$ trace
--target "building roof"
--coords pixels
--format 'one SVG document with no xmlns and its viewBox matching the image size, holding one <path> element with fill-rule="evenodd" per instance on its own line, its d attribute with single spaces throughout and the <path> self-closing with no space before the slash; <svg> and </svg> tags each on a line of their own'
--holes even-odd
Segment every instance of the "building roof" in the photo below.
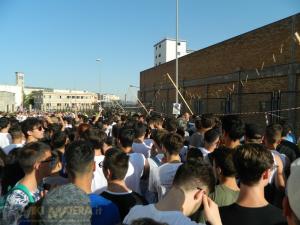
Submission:
<svg viewBox="0 0 300 225">
<path fill-rule="evenodd" d="M 162 43 L 163 42 L 167 41 L 168 40 L 172 41 L 176 41 L 176 39 L 170 38 L 164 38 L 164 39 L 155 44 L 154 47 Z M 185 40 L 178 40 L 178 42 L 188 42 Z"/>
</svg>

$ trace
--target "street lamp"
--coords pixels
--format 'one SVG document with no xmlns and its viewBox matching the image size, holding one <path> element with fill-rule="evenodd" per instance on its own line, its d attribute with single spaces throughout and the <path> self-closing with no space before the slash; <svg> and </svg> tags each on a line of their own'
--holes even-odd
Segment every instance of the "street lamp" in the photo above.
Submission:
<svg viewBox="0 0 300 225">
<path fill-rule="evenodd" d="M 100 109 L 102 109 L 101 94 L 101 73 L 99 68 L 99 97 Z M 99 58 L 98 59 L 97 57 L 96 62 L 99 63 L 99 66 L 102 60 Z"/>
<path fill-rule="evenodd" d="M 177 88 L 179 88 L 178 85 L 179 81 L 178 83 L 178 11 L 179 9 L 178 4 L 178 0 L 176 0 L 176 84 Z M 178 89 L 176 89 L 176 103 L 178 103 Z"/>
</svg>

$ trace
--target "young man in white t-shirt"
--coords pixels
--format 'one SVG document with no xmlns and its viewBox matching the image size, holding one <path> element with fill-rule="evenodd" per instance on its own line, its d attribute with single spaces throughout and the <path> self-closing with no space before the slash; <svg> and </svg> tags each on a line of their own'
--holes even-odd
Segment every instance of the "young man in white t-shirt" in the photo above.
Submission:
<svg viewBox="0 0 300 225">
<path fill-rule="evenodd" d="M 169 133 L 164 137 L 163 144 L 163 148 L 165 152 L 166 159 L 166 163 L 162 165 L 157 168 L 153 168 L 153 170 L 149 179 L 149 191 L 157 193 L 158 199 L 162 199 L 162 198 L 170 189 L 172 185 L 175 174 L 178 168 L 182 163 L 179 155 L 181 148 L 182 150 L 184 140 L 181 136 L 175 133 Z"/>
<path fill-rule="evenodd" d="M 196 225 L 197 223 L 187 217 L 191 215 L 202 205 L 204 206 L 205 219 L 213 225 L 220 225 L 222 224 L 217 206 L 207 195 L 212 189 L 214 185 L 214 177 L 212 169 L 209 165 L 200 161 L 189 161 L 179 167 L 176 173 L 172 187 L 165 197 L 156 204 L 152 204 L 145 206 L 137 206 L 133 207 L 123 221 L 124 224 L 129 224 L 136 219 L 145 217 L 153 219 L 156 221 L 174 225 Z"/>
<path fill-rule="evenodd" d="M 10 125 L 9 118 L 5 117 L 1 117 L 0 120 L 0 147 L 3 148 L 11 144 L 12 143 L 12 139 L 10 134 L 8 132 Z"/>
<path fill-rule="evenodd" d="M 129 167 L 125 178 L 125 182 L 128 187 L 139 194 L 142 194 L 140 184 L 141 178 L 147 178 L 149 173 L 149 164 L 147 160 L 142 153 L 135 153 L 132 151 L 132 147 L 133 141 L 135 137 L 135 133 L 133 129 L 131 129 L 124 127 L 125 128 L 121 128 L 119 133 L 118 140 L 118 144 L 119 144 L 122 151 L 129 155 Z"/>
<path fill-rule="evenodd" d="M 151 149 L 153 144 L 153 142 L 148 139 L 146 143 L 145 139 L 146 129 L 146 125 L 141 122 L 139 122 L 134 126 L 135 134 L 135 139 L 132 145 L 132 148 L 133 152 L 142 154 L 146 157 L 144 158 L 149 158 L 151 153 Z"/>
</svg>

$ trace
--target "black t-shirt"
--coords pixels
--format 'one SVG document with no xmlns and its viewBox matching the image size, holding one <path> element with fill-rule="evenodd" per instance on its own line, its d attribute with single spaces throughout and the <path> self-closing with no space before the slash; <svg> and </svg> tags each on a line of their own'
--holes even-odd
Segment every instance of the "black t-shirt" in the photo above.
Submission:
<svg viewBox="0 0 300 225">
<path fill-rule="evenodd" d="M 293 143 L 286 140 L 282 140 L 280 144 L 278 145 L 276 150 L 280 153 L 285 154 L 289 159 L 291 163 L 295 160 L 300 157 L 300 152 L 297 145 Z"/>
<path fill-rule="evenodd" d="M 142 196 L 135 192 L 123 193 L 117 193 L 106 191 L 105 191 L 100 195 L 107 199 L 111 201 L 115 204 L 116 204 L 119 210 L 121 221 L 123 221 L 123 220 L 130 210 L 130 209 L 136 205 L 145 205 L 149 203 L 142 197 Z"/>
<path fill-rule="evenodd" d="M 220 208 L 220 214 L 222 222 L 223 225 L 279 225 L 287 225 L 287 223 L 285 219 L 282 214 L 282 211 L 279 209 L 270 204 L 266 206 L 257 208 L 253 208 L 243 207 L 235 203 L 234 204 Z"/>
</svg>

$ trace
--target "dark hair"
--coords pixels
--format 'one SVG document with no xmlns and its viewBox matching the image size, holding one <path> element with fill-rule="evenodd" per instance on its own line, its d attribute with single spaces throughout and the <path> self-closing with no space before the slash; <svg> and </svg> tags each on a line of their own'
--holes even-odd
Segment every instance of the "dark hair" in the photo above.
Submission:
<svg viewBox="0 0 300 225">
<path fill-rule="evenodd" d="M 147 128 L 145 124 L 141 122 L 139 122 L 135 124 L 134 128 L 135 134 L 135 138 L 143 137 L 144 136 L 146 132 L 146 128 Z"/>
<path fill-rule="evenodd" d="M 269 144 L 273 144 L 280 140 L 281 139 L 282 127 L 280 124 L 271 124 L 267 126 L 266 129 L 264 137 L 264 139 L 266 139 Z"/>
<path fill-rule="evenodd" d="M 215 126 L 216 120 L 215 116 L 212 115 L 214 114 L 203 114 L 201 117 L 201 127 L 207 129 L 207 128 L 211 128 Z"/>
<path fill-rule="evenodd" d="M 209 192 L 213 192 L 215 184 L 215 180 L 212 168 L 211 166 L 203 161 L 194 160 L 190 160 L 180 166 L 179 167 L 175 175 L 173 182 L 173 186 L 174 186 L 185 189 L 186 190 L 191 190 L 195 188 L 202 188 L 205 186 L 208 188 Z"/>
<path fill-rule="evenodd" d="M 255 142 L 255 140 L 261 140 L 262 138 L 262 133 L 258 126 L 255 124 L 251 123 L 247 123 L 245 126 L 245 135 L 249 142 Z"/>
<path fill-rule="evenodd" d="M 24 147 L 20 149 L 19 153 L 18 158 L 19 163 L 25 174 L 28 173 L 32 172 L 34 164 L 38 162 L 43 156 L 46 152 L 47 151 L 51 151 L 51 150 L 50 146 L 42 142 L 32 142 L 34 143 L 29 143 L 24 146 Z"/>
<path fill-rule="evenodd" d="M 76 177 L 77 174 L 83 174 L 88 172 L 90 168 L 89 167 L 90 164 L 94 162 L 94 151 L 92 145 L 86 141 L 76 141 L 72 143 L 71 143 L 66 150 L 65 153 L 66 166 L 68 174 L 73 177 Z"/>
<path fill-rule="evenodd" d="M 1 185 L 2 187 L 1 194 L 4 195 L 8 192 L 10 188 L 14 187 L 17 182 L 25 176 L 24 172 L 21 167 L 18 160 L 18 155 L 21 148 L 15 148 L 11 150 L 7 156 L 6 159 L 3 176 L 1 180 Z"/>
<path fill-rule="evenodd" d="M 125 153 L 123 152 L 119 149 L 115 148 L 111 148 L 105 153 L 105 157 L 103 163 L 103 168 L 106 170 L 110 170 L 112 178 L 111 176 L 112 181 L 113 180 L 122 180 L 125 178 L 129 165 L 129 156 Z"/>
<path fill-rule="evenodd" d="M 282 127 L 282 137 L 286 137 L 291 130 L 292 130 L 291 126 L 287 121 L 283 120 L 281 122 L 280 120 L 280 124 Z"/>
<path fill-rule="evenodd" d="M 211 155 L 212 155 L 212 158 L 215 162 L 216 167 L 218 167 L 221 169 L 222 173 L 223 176 L 228 177 L 235 177 L 236 175 L 236 171 L 233 160 L 234 150 L 231 149 L 223 146 L 216 149 L 215 150 Z"/>
<path fill-rule="evenodd" d="M 154 140 L 157 145 L 161 148 L 162 147 L 164 138 L 168 133 L 166 130 L 155 130 L 157 129 L 153 130 L 152 135 L 151 135 L 153 140 Z"/>
<path fill-rule="evenodd" d="M 3 128 L 7 128 L 10 123 L 10 122 L 9 118 L 5 117 L 1 117 L 0 120 L 0 130 L 5 129 Z"/>
<path fill-rule="evenodd" d="M 166 149 L 167 152 L 171 155 L 175 154 L 179 154 L 180 150 L 182 149 L 184 140 L 183 139 L 179 134 L 174 133 L 170 133 L 165 136 L 163 141 L 163 145 Z"/>
<path fill-rule="evenodd" d="M 215 129 L 211 129 L 207 131 L 206 131 L 204 135 L 204 141 L 210 145 L 214 143 L 220 136 L 221 135 L 219 131 L 220 130 Z"/>
<path fill-rule="evenodd" d="M 8 131 L 12 137 L 12 139 L 22 138 L 23 137 L 23 133 L 21 127 L 19 125 L 15 125 L 15 126 L 10 127 L 9 131 Z"/>
<path fill-rule="evenodd" d="M 51 145 L 53 149 L 55 149 L 60 148 L 65 146 L 67 138 L 67 136 L 65 132 L 59 131 L 61 132 L 54 133 L 51 139 Z"/>
<path fill-rule="evenodd" d="M 34 117 L 30 117 L 28 118 L 24 121 L 21 123 L 21 127 L 22 131 L 26 138 L 29 136 L 27 132 L 30 131 L 31 131 L 37 126 L 41 126 L 41 121 L 38 119 Z"/>
<path fill-rule="evenodd" d="M 177 122 L 175 118 L 167 118 L 165 121 L 164 125 L 165 129 L 169 132 L 176 132 L 178 125 L 177 127 Z"/>
<path fill-rule="evenodd" d="M 229 116 L 224 116 L 222 119 L 222 127 L 224 131 L 228 134 L 230 139 L 234 141 L 238 140 L 242 138 L 245 132 L 245 128 L 244 124 L 240 118 L 238 116 L 234 115 L 227 115 Z"/>
<path fill-rule="evenodd" d="M 52 156 L 54 160 L 52 164 L 54 166 L 58 164 L 59 162 L 62 163 L 63 163 L 63 153 L 60 151 L 56 149 L 55 149 L 51 151 Z"/>
<path fill-rule="evenodd" d="M 82 137 L 85 141 L 89 141 L 93 147 L 94 151 L 96 149 L 98 149 L 102 150 L 104 142 L 105 142 L 107 138 L 107 134 L 103 131 L 96 127 L 92 127 L 84 132 L 83 131 Z"/>
<path fill-rule="evenodd" d="M 234 163 L 238 176 L 240 180 L 243 184 L 251 186 L 259 181 L 264 171 L 268 169 L 272 168 L 274 162 L 273 157 L 270 151 L 266 149 L 263 145 L 254 143 L 249 144 L 241 145 L 235 151 L 233 158 Z"/>
<path fill-rule="evenodd" d="M 135 133 L 133 129 L 123 128 L 121 128 L 118 138 L 122 147 L 126 148 L 127 147 L 132 147 L 133 142 L 135 137 Z"/>
<path fill-rule="evenodd" d="M 194 147 L 190 148 L 187 152 L 187 157 L 186 155 L 187 161 L 192 160 L 202 160 L 203 158 L 203 154 L 200 149 Z"/>
</svg>

